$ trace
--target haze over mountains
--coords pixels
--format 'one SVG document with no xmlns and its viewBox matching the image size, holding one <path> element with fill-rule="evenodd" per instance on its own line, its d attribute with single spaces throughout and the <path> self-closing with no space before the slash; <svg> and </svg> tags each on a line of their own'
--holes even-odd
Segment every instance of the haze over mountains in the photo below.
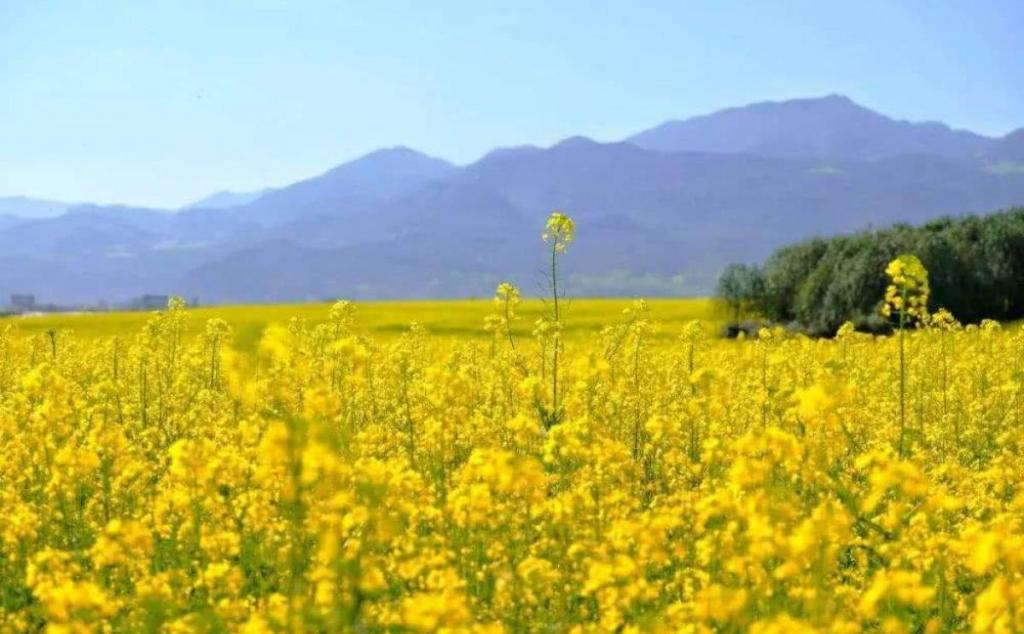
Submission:
<svg viewBox="0 0 1024 634">
<path fill-rule="evenodd" d="M 461 167 L 407 148 L 383 149 L 288 187 L 246 194 L 222 192 L 176 211 L 0 199 L 0 298 L 12 292 L 34 292 L 41 301 L 67 302 L 121 301 L 145 293 L 175 293 L 209 302 L 308 300 L 342 296 L 360 298 L 487 296 L 499 280 L 511 280 L 532 291 L 543 257 L 538 234 L 549 211 L 561 208 L 578 219 L 578 238 L 566 260 L 571 293 L 591 295 L 703 294 L 710 291 L 719 270 L 729 262 L 758 260 L 782 244 L 807 237 L 899 222 L 919 222 L 942 215 L 990 211 L 1024 203 L 1024 128 L 998 140 L 936 123 L 899 122 L 835 95 L 822 98 L 760 103 L 660 125 L 613 144 L 573 137 L 546 149 L 529 146 L 495 150 L 475 163 Z"/>
</svg>

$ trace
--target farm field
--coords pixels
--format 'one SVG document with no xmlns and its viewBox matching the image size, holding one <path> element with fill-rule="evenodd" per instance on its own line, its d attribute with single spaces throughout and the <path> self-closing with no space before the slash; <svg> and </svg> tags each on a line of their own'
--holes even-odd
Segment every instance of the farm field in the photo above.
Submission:
<svg viewBox="0 0 1024 634">
<path fill-rule="evenodd" d="M 465 303 L 466 313 L 436 318 L 429 330 L 400 328 L 411 316 L 438 315 L 430 303 L 306 306 L 291 310 L 306 320 L 285 325 L 288 307 L 188 311 L 176 305 L 158 315 L 69 318 L 54 337 L 21 324 L 0 322 L 0 505 L 0 631 L 330 631 L 1012 632 L 1024 627 L 1024 452 L 1024 335 L 992 323 L 962 328 L 946 312 L 924 318 L 926 300 L 910 280 L 889 294 L 887 306 L 901 305 L 921 325 L 884 338 L 842 330 L 835 339 L 813 339 L 776 330 L 740 343 L 716 339 L 708 322 L 672 320 L 707 304 L 581 301 L 565 314 L 567 337 L 550 318 L 532 337 L 519 337 L 534 321 L 507 287 L 497 303 Z M 235 329 L 260 328 L 259 341 L 235 351 Z M 893 268 L 897 281 L 919 273 Z"/>
<path fill-rule="evenodd" d="M 384 339 L 406 332 L 411 324 L 418 323 L 433 335 L 478 338 L 489 336 L 482 328 L 483 320 L 493 309 L 493 301 L 487 300 L 448 300 L 359 302 L 359 326 L 362 332 Z M 203 307 L 189 310 L 183 325 L 185 335 L 198 335 L 209 318 L 222 318 L 232 327 L 232 346 L 241 351 L 252 351 L 268 324 L 285 324 L 292 319 L 302 319 L 314 325 L 326 321 L 331 304 L 323 303 L 246 305 Z M 23 334 L 40 334 L 52 330 L 69 330 L 77 337 L 89 339 L 115 336 L 139 330 L 152 316 L 152 312 L 126 311 L 127 312 L 61 313 L 0 318 L 0 326 L 10 324 Z M 564 330 L 566 335 L 593 333 L 621 319 L 621 312 L 630 305 L 630 300 L 619 298 L 572 299 L 565 307 L 568 321 Z M 688 321 L 696 319 L 717 323 L 721 317 L 712 300 L 699 298 L 647 300 L 652 312 L 661 324 L 662 336 L 677 336 Z M 546 310 L 541 300 L 524 300 L 519 309 L 522 319 L 512 326 L 518 336 L 530 336 L 534 323 Z"/>
<path fill-rule="evenodd" d="M 1024 91 L 1021 80 L 1024 2 L 790 3 L 784 10 L 765 2 L 526 3 L 222 2 L 0 2 L 0 406 L 0 634 L 1024 634 Z"/>
</svg>

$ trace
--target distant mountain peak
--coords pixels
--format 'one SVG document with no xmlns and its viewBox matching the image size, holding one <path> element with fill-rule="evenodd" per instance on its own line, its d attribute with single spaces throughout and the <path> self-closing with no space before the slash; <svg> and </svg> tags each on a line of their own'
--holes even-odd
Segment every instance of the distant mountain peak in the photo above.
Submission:
<svg viewBox="0 0 1024 634">
<path fill-rule="evenodd" d="M 800 116 L 816 113 L 851 114 L 866 114 L 871 116 L 884 118 L 884 116 L 857 102 L 848 96 L 837 93 L 832 93 L 822 96 L 799 97 L 782 100 L 764 100 L 750 103 L 746 105 L 729 107 L 704 115 L 699 115 L 679 122 L 709 118 L 728 113 L 760 111 L 765 112 L 791 112 L 795 115 Z"/>
<path fill-rule="evenodd" d="M 782 100 L 768 100 L 752 103 L 746 106 L 740 106 L 729 108 L 733 110 L 759 106 L 760 105 L 769 105 L 781 107 L 786 107 L 807 105 L 832 106 L 839 106 L 861 110 L 871 110 L 850 97 L 839 93 L 830 93 L 822 96 L 798 97 Z"/>
<path fill-rule="evenodd" d="M 356 158 L 355 161 L 368 160 L 397 159 L 411 159 L 423 157 L 426 158 L 425 154 L 406 146 L 399 145 L 391 147 L 377 149 Z"/>
<path fill-rule="evenodd" d="M 435 157 L 402 145 L 374 150 L 338 167 L 360 163 L 369 162 L 381 164 L 388 163 L 414 162 L 421 163 L 425 162 L 440 163 L 451 165 L 450 161 Z"/>
<path fill-rule="evenodd" d="M 371 206 L 410 192 L 431 181 L 447 176 L 460 168 L 451 163 L 404 146 L 398 146 L 376 150 L 336 166 L 318 176 L 294 183 L 265 195 L 239 210 L 249 219 L 266 227 L 280 226 L 304 217 L 323 215 L 336 217 L 356 213 Z"/>
<path fill-rule="evenodd" d="M 251 203 L 261 197 L 273 191 L 273 188 L 263 188 L 263 189 L 251 192 L 236 192 L 225 190 L 221 190 L 194 202 L 188 204 L 180 208 L 181 210 L 200 209 L 224 209 L 243 206 Z"/>
<path fill-rule="evenodd" d="M 496 148 L 485 154 L 477 163 L 483 163 L 513 157 L 540 153 L 544 151 L 542 148 L 534 145 L 526 144 L 522 145 Z"/>
<path fill-rule="evenodd" d="M 335 173 L 341 171 L 351 171 L 363 168 L 370 168 L 374 170 L 404 170 L 408 169 L 421 170 L 438 170 L 445 171 L 449 169 L 454 169 L 454 165 L 446 160 L 428 155 L 406 147 L 398 147 L 375 151 L 333 168 L 327 173 Z"/>
<path fill-rule="evenodd" d="M 366 155 L 367 156 L 382 155 L 407 156 L 411 156 L 424 157 L 429 156 L 424 153 L 404 145 L 399 145 L 390 147 L 378 149 Z"/>
<path fill-rule="evenodd" d="M 551 148 L 570 149 L 591 147 L 599 145 L 599 143 L 583 135 L 575 135 L 562 140 L 556 144 Z"/>
<path fill-rule="evenodd" d="M 681 120 L 670 121 L 630 137 L 628 141 L 643 148 L 664 151 L 696 151 L 794 158 L 799 157 L 828 158 L 851 160 L 872 160 L 905 154 L 930 154 L 951 158 L 974 158 L 993 140 L 968 132 L 952 130 L 944 124 L 935 122 L 917 123 L 892 119 L 857 103 L 845 95 L 830 94 L 825 96 L 793 99 L 784 101 L 764 101 Z"/>
</svg>

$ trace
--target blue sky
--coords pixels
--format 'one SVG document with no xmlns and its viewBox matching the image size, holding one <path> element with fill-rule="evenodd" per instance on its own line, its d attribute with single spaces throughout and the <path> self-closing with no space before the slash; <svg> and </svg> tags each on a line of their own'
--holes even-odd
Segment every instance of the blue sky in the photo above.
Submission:
<svg viewBox="0 0 1024 634">
<path fill-rule="evenodd" d="M 760 100 L 842 93 L 867 106 L 899 118 L 939 121 L 1000 136 L 1024 123 L 1024 1 L 695 2 L 518 1 L 514 2 L 216 2 L 212 1 L 81 2 L 2 0 L 0 4 L 0 196 L 21 194 L 64 200 L 178 206 L 219 189 L 248 190 L 293 182 L 382 146 L 405 145 L 461 163 L 472 161 L 493 147 L 526 143 L 548 145 L 574 133 L 612 141 L 660 122 Z"/>
</svg>

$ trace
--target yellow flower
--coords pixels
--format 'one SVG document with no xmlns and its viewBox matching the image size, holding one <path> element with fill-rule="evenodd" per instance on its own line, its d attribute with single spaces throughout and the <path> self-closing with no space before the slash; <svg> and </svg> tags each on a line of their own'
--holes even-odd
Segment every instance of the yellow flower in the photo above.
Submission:
<svg viewBox="0 0 1024 634">
<path fill-rule="evenodd" d="M 545 232 L 541 235 L 544 242 L 552 242 L 554 250 L 558 252 L 565 252 L 569 244 L 573 242 L 575 235 L 575 223 L 570 217 L 558 211 L 554 211 L 549 216 L 546 222 Z"/>
<path fill-rule="evenodd" d="M 886 291 L 882 312 L 886 317 L 895 312 L 899 314 L 901 320 L 908 319 L 925 321 L 928 314 L 927 306 L 930 292 L 928 273 L 919 259 L 915 255 L 904 254 L 890 262 L 885 271 L 891 282 Z"/>
</svg>

